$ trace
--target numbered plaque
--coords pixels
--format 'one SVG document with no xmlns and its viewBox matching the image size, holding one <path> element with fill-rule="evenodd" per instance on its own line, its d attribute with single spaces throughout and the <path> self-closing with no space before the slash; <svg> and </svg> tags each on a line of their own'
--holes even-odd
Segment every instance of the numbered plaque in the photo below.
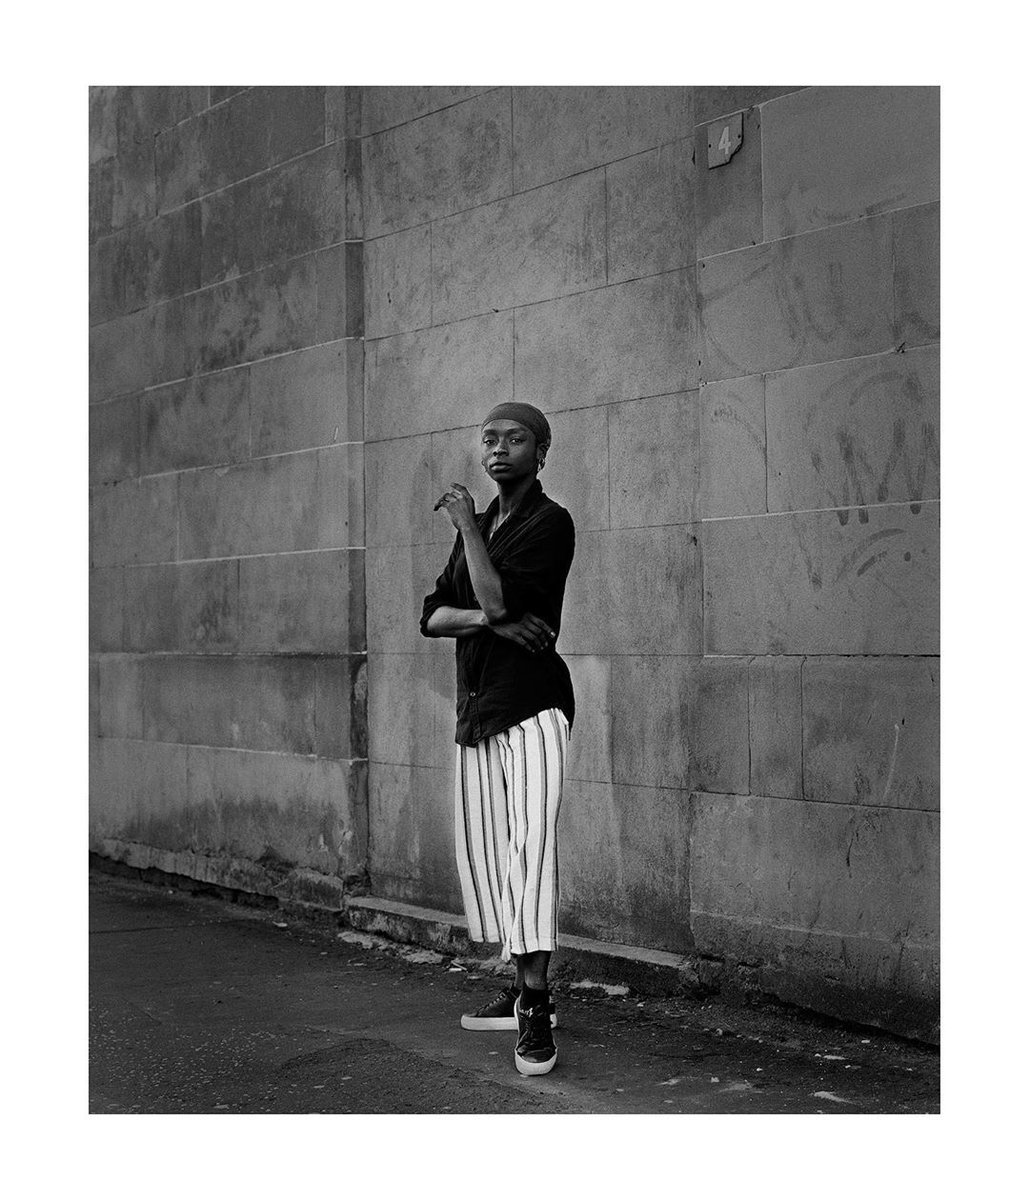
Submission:
<svg viewBox="0 0 1029 1200">
<path fill-rule="evenodd" d="M 708 127 L 708 169 L 725 165 L 739 149 L 742 144 L 743 134 L 743 113 L 738 113 L 733 116 L 714 123 Z"/>
</svg>

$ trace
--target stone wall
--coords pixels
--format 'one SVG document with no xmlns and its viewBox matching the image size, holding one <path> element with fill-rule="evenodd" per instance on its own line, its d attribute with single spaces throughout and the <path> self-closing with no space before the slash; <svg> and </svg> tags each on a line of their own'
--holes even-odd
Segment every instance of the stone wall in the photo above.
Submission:
<svg viewBox="0 0 1029 1200">
<path fill-rule="evenodd" d="M 540 482 L 573 513 L 578 534 L 559 648 L 570 664 L 578 700 L 563 813 L 562 926 L 569 933 L 679 952 L 798 1003 L 932 1037 L 938 997 L 938 91 L 919 88 L 795 88 L 614 88 L 96 89 L 92 102 L 92 676 L 99 703 L 95 747 L 93 845 L 108 854 L 265 888 L 338 889 L 367 866 L 375 895 L 449 910 L 461 907 L 452 846 L 454 642 L 421 638 L 416 616 L 454 541 L 451 523 L 431 505 L 450 479 L 466 482 L 482 508 L 494 492 L 477 459 L 477 419 L 500 399 L 529 400 L 549 413 L 555 441 Z M 732 114 L 741 114 L 742 144 L 727 164 L 709 169 L 708 152 Z"/>
<path fill-rule="evenodd" d="M 363 368 L 360 241 L 348 241 L 354 205 L 347 191 L 344 89 L 204 87 L 102 88 L 90 94 L 90 511 L 91 847 L 102 855 L 244 889 L 338 904 L 347 879 L 364 878 L 367 850 L 366 708 L 364 648 Z"/>
</svg>

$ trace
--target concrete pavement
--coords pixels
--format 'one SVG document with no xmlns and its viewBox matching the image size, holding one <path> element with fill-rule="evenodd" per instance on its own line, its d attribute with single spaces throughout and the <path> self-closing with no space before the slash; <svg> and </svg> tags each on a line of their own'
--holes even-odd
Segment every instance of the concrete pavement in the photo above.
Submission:
<svg viewBox="0 0 1029 1200">
<path fill-rule="evenodd" d="M 311 924 L 273 909 L 252 908 L 93 872 L 90 890 L 90 1112 L 101 1113 L 923 1113 L 939 1112 L 937 1052 L 893 1038 L 781 1009 L 738 1007 L 683 998 L 643 998 L 579 980 L 557 982 L 559 1065 L 547 1076 L 525 1079 L 513 1069 L 513 1033 L 469 1033 L 459 1029 L 459 1013 L 490 997 L 502 983 L 489 962 L 450 958 L 362 934 Z"/>
</svg>

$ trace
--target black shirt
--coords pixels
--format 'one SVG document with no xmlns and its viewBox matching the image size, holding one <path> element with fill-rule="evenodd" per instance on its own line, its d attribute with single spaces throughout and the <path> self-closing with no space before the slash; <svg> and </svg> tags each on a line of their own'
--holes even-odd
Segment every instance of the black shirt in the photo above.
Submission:
<svg viewBox="0 0 1029 1200">
<path fill-rule="evenodd" d="M 569 668 L 555 650 L 557 638 L 545 649 L 534 653 L 486 628 L 456 639 L 457 744 L 472 745 L 546 709 L 557 706 L 565 713 L 570 729 L 574 718 L 574 697 Z M 496 495 L 483 513 L 475 514 L 490 559 L 501 578 L 503 603 L 512 621 L 531 611 L 559 634 L 565 584 L 574 553 L 574 522 L 566 509 L 545 495 L 537 478 L 517 506 L 486 542 L 486 534 L 500 506 Z M 426 625 L 431 614 L 441 606 L 469 609 L 481 608 L 473 590 L 464 551 L 462 534 L 458 531 L 450 558 L 433 591 L 424 598 L 420 626 L 422 635 L 433 638 Z"/>
</svg>

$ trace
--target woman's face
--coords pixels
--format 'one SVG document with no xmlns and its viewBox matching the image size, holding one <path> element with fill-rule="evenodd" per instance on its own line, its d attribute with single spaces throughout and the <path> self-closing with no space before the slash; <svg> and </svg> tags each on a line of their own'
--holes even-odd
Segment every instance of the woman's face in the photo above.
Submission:
<svg viewBox="0 0 1029 1200">
<path fill-rule="evenodd" d="M 495 481 L 520 479 L 538 472 L 538 459 L 534 434 L 516 421 L 505 419 L 494 419 L 481 429 L 481 460 L 486 473 Z"/>
</svg>

